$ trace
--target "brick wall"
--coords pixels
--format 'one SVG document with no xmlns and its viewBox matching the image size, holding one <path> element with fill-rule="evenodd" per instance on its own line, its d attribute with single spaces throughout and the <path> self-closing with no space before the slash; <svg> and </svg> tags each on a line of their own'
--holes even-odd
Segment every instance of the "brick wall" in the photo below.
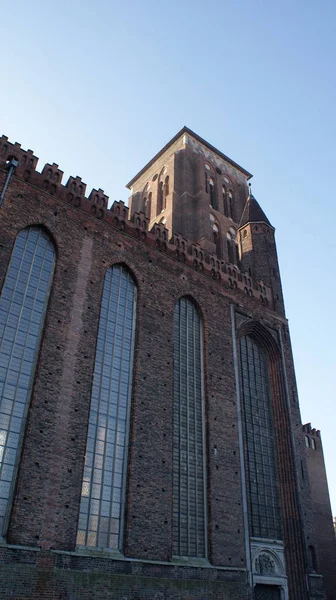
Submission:
<svg viewBox="0 0 336 600">
<path fill-rule="evenodd" d="M 102 600 L 108 595 L 125 600 L 171 600 L 240 599 L 248 596 L 242 503 L 237 413 L 230 312 L 232 304 L 243 314 L 282 336 L 287 380 L 282 382 L 282 401 L 290 401 L 277 426 L 277 436 L 281 439 L 281 426 L 290 452 L 288 462 L 292 504 L 287 502 L 285 519 L 293 524 L 292 531 L 300 531 L 303 517 L 295 490 L 300 489 L 299 470 L 304 453 L 293 362 L 286 319 L 272 310 L 271 296 L 267 307 L 261 302 L 256 282 L 251 283 L 251 295 L 244 293 L 243 275 L 230 279 L 226 265 L 211 263 L 212 257 L 177 253 L 175 247 L 168 244 L 163 225 L 153 235 L 147 232 L 148 220 L 135 216 L 132 223 L 127 221 L 127 210 L 121 202 L 106 210 L 107 199 L 102 190 L 94 190 L 88 199 L 84 198 L 85 186 L 79 178 L 70 178 L 66 187 L 52 182 L 60 172 L 56 164 L 39 174 L 34 171 L 36 159 L 16 148 L 22 160 L 34 161 L 28 178 L 22 163 L 11 181 L 0 211 L 0 288 L 3 282 L 16 235 L 23 228 L 33 224 L 44 225 L 52 236 L 57 250 L 57 261 L 28 416 L 7 542 L 0 547 L 0 589 L 6 590 L 4 598 L 95 598 Z M 104 275 L 110 265 L 121 262 L 132 270 L 138 285 L 137 318 L 128 469 L 128 481 L 123 560 L 74 554 L 90 399 L 96 340 Z M 207 458 L 209 567 L 187 567 L 161 564 L 172 560 L 172 483 L 173 313 L 176 302 L 182 295 L 191 295 L 196 302 L 203 317 Z M 290 600 L 303 600 L 306 596 L 302 589 L 305 566 L 304 544 L 289 537 L 286 542 L 289 547 Z M 182 174 L 191 181 L 194 175 L 192 160 L 180 153 L 178 159 L 188 163 Z M 0 190 L 7 174 L 0 169 Z M 183 220 L 192 214 L 191 205 L 183 214 Z M 301 547 L 302 556 L 297 560 L 294 550 Z M 176 176 L 176 186 L 183 185 Z"/>
</svg>

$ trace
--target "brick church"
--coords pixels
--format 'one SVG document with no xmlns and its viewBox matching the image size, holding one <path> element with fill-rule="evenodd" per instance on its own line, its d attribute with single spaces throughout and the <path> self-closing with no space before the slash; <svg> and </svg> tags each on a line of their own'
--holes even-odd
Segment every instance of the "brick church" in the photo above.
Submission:
<svg viewBox="0 0 336 600">
<path fill-rule="evenodd" d="M 80 177 L 71 177 L 64 185 L 58 164 L 46 164 L 39 173 L 35 154 L 0 137 L 0 598 L 6 600 L 336 600 L 336 546 L 319 430 L 301 423 L 290 338 L 285 312 L 273 226 L 248 188 L 251 174 L 185 126 L 129 183 L 130 207 L 119 201 L 108 208 L 108 198 L 100 188 L 88 194 Z"/>
</svg>

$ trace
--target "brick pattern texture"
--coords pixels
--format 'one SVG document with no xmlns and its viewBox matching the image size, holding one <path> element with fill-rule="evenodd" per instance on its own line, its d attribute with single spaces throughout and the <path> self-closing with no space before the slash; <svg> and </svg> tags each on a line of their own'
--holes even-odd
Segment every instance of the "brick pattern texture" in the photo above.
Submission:
<svg viewBox="0 0 336 600">
<path fill-rule="evenodd" d="M 250 294 L 228 280 L 226 266 L 210 268 L 210 254 L 194 261 L 178 253 L 168 242 L 168 231 L 163 225 L 148 233 L 148 222 L 136 206 L 139 196 L 134 195 L 132 219 L 127 221 L 127 209 L 121 201 L 107 211 L 107 198 L 102 190 L 93 190 L 88 199 L 84 198 L 85 186 L 79 178 L 70 178 L 66 187 L 60 184 L 61 172 L 56 165 L 46 165 L 41 174 L 35 172 L 36 160 L 32 153 L 13 146 L 12 150 L 19 158 L 19 166 L 9 185 L 0 213 L 0 288 L 4 279 L 16 235 L 23 228 L 33 224 L 44 226 L 52 236 L 57 252 L 57 261 L 27 420 L 14 500 L 6 542 L 0 545 L 0 599 L 66 600 L 115 598 L 122 600 L 248 600 L 251 596 L 246 567 L 236 396 L 230 306 L 282 339 L 286 379 L 282 374 L 277 384 L 282 408 L 276 430 L 277 443 L 282 457 L 281 478 L 284 518 L 288 526 L 286 532 L 290 600 L 306 600 L 306 556 L 298 468 L 305 460 L 294 370 L 287 323 L 283 315 L 282 295 L 279 308 L 272 300 L 273 272 L 278 272 L 275 244 L 267 267 L 269 302 L 267 308 L 255 292 Z M 137 314 L 123 558 L 117 559 L 105 554 L 75 554 L 76 535 L 97 332 L 105 270 L 115 263 L 123 263 L 131 269 L 138 286 Z M 186 295 L 192 297 L 199 308 L 203 320 L 207 474 L 209 566 L 177 566 L 172 560 L 173 317 L 176 301 Z M 188 153 L 176 155 L 167 166 L 189 163 L 183 177 L 179 169 L 174 173 L 177 187 L 184 178 L 192 179 L 195 167 Z M 2 190 L 7 174 L 3 168 L 7 150 L 1 157 L 0 186 Z M 243 210 L 244 194 L 239 190 L 239 212 Z M 175 215 L 171 220 L 189 217 L 188 208 L 182 216 Z M 205 216 L 200 229 L 207 235 Z M 1 138 L 0 149 L 8 146 L 7 141 Z M 258 238 L 258 253 L 262 245 Z"/>
</svg>

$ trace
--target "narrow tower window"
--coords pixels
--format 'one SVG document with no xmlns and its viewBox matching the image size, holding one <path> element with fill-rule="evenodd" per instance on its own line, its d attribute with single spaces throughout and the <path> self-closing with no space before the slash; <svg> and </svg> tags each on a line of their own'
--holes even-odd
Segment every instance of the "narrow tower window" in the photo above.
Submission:
<svg viewBox="0 0 336 600">
<path fill-rule="evenodd" d="M 26 416 L 29 404 L 34 377 L 36 363 L 55 263 L 55 249 L 47 233 L 39 227 L 30 227 L 21 231 L 17 236 L 0 299 L 0 475 L 0 535 L 5 534 L 18 464 Z"/>
<path fill-rule="evenodd" d="M 232 264 L 234 263 L 234 260 L 233 245 L 231 236 L 228 232 L 227 234 L 227 246 L 228 258 L 228 262 Z"/>
<path fill-rule="evenodd" d="M 227 217 L 229 217 L 228 206 L 228 200 L 226 187 L 223 184 L 222 189 L 223 203 L 224 215 Z"/>
<path fill-rule="evenodd" d="M 232 264 L 239 265 L 239 256 L 238 245 L 236 239 L 236 233 L 234 229 L 230 228 L 229 232 L 227 232 L 227 246 L 228 258 L 228 262 Z"/>
<path fill-rule="evenodd" d="M 106 271 L 101 308 L 97 342 L 84 470 L 77 539 L 77 545 L 92 548 L 121 549 L 122 543 L 128 448 L 128 443 L 135 326 L 135 315 L 137 291 L 136 285 L 128 269 L 121 265 L 116 265 Z"/>
<path fill-rule="evenodd" d="M 159 182 L 158 191 L 157 210 L 157 215 L 159 215 L 163 209 L 164 207 L 164 185 L 163 181 L 161 181 Z"/>
<path fill-rule="evenodd" d="M 152 193 L 151 191 L 148 195 L 148 197 L 145 203 L 145 215 L 150 221 L 151 219 L 151 209 L 152 197 Z"/>
<path fill-rule="evenodd" d="M 234 215 L 233 202 L 233 195 L 232 190 L 229 190 L 228 195 L 228 216 L 233 219 Z"/>
<path fill-rule="evenodd" d="M 157 207 L 156 214 L 157 216 L 166 208 L 167 204 L 167 197 L 169 193 L 169 175 L 167 175 L 167 169 L 168 168 L 164 167 L 161 172 L 159 177 L 158 184 Z"/>
<path fill-rule="evenodd" d="M 215 191 L 215 186 L 214 181 L 211 177 L 209 180 L 209 187 L 210 203 L 213 209 L 214 208 L 216 210 L 218 209 L 216 196 Z"/>
<path fill-rule="evenodd" d="M 140 210 L 145 213 L 146 211 L 146 205 L 148 197 L 149 187 L 149 183 L 146 183 L 146 184 L 142 193 L 141 207 Z"/>
<path fill-rule="evenodd" d="M 184 297 L 177 303 L 174 314 L 174 427 L 173 480 L 173 542 L 174 554 L 179 556 L 200 557 L 206 557 L 206 537 L 205 450 L 204 427 L 203 370 L 202 343 L 202 324 L 200 315 L 192 301 Z"/>
<path fill-rule="evenodd" d="M 267 357 L 265 351 L 252 336 L 247 335 L 241 338 L 240 343 L 241 371 L 241 380 L 243 403 L 243 423 L 244 449 L 250 533 L 252 537 L 282 540 L 281 512 L 276 463 L 276 452 L 274 440 L 274 431 Z"/>
<path fill-rule="evenodd" d="M 221 248 L 220 237 L 219 228 L 217 224 L 215 223 L 212 224 L 213 234 L 213 241 L 216 247 L 216 253 L 219 258 L 221 257 Z"/>
</svg>

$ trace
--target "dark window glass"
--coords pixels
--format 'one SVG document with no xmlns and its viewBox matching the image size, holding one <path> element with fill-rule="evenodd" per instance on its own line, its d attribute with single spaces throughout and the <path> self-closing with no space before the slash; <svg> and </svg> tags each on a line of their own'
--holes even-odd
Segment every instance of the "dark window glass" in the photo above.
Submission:
<svg viewBox="0 0 336 600">
<path fill-rule="evenodd" d="M 216 253 L 218 257 L 221 257 L 221 247 L 219 233 L 218 231 L 213 230 L 213 240 L 216 247 Z"/>
<path fill-rule="evenodd" d="M 228 201 L 227 192 L 225 186 L 222 187 L 223 201 L 224 214 L 227 218 L 229 215 L 228 205 Z"/>
<path fill-rule="evenodd" d="M 259 538 L 282 539 L 280 502 L 277 477 L 274 437 L 267 357 L 264 351 L 252 337 L 246 336 L 240 340 L 241 372 L 245 462 L 249 520 L 251 536 Z"/>
<path fill-rule="evenodd" d="M 239 265 L 239 253 L 238 244 L 236 243 L 234 243 L 234 263 L 237 265 Z"/>
<path fill-rule="evenodd" d="M 53 276 L 55 261 L 55 251 L 49 236 L 40 227 L 31 227 L 21 231 L 17 236 L 0 299 L 0 535 L 5 530 L 18 463 L 22 436 L 35 372 L 35 367 L 48 299 Z"/>
<path fill-rule="evenodd" d="M 228 195 L 228 216 L 232 218 L 233 218 L 233 195 L 231 190 L 229 190 Z"/>
<path fill-rule="evenodd" d="M 186 298 L 181 298 L 176 306 L 174 316 L 174 412 L 173 499 L 173 536 L 174 554 L 179 556 L 206 557 L 206 528 L 205 483 L 204 419 L 202 347 L 202 337 L 201 318 L 194 304 Z"/>
<path fill-rule="evenodd" d="M 227 240 L 228 259 L 228 262 L 232 264 L 234 264 L 234 253 L 233 244 L 232 240 Z"/>
<path fill-rule="evenodd" d="M 164 207 L 164 184 L 161 180 L 159 183 L 158 193 L 157 210 L 157 215 L 159 215 L 163 209 Z"/>
<path fill-rule="evenodd" d="M 135 283 L 128 270 L 119 264 L 107 270 L 104 284 L 99 325 L 93 381 L 90 412 L 77 539 L 77 544 L 81 546 L 111 549 L 120 549 L 121 545 L 125 495 L 128 446 L 128 437 L 135 325 L 135 314 L 137 291 Z"/>
<path fill-rule="evenodd" d="M 210 205 L 216 210 L 218 209 L 217 200 L 216 196 L 215 185 L 212 179 L 209 179 L 209 189 L 210 201 Z"/>
</svg>

